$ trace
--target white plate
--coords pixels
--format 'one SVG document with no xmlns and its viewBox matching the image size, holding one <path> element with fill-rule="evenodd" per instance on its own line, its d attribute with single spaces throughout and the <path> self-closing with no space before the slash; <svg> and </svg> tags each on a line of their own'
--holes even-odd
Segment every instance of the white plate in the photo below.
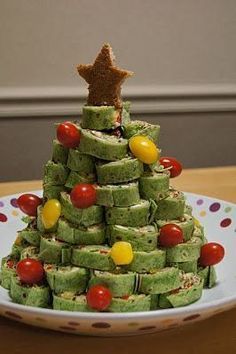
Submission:
<svg viewBox="0 0 236 354">
<path fill-rule="evenodd" d="M 225 247 L 226 252 L 225 259 L 216 267 L 218 279 L 217 284 L 214 288 L 205 290 L 201 299 L 197 302 L 191 305 L 185 307 L 146 312 L 126 313 L 87 313 L 60 311 L 36 308 L 24 306 L 12 303 L 8 296 L 7 291 L 0 287 L 0 314 L 9 318 L 32 325 L 78 334 L 84 334 L 100 336 L 125 335 L 139 335 L 142 333 L 149 333 L 171 328 L 195 321 L 201 320 L 223 311 L 232 307 L 236 304 L 236 259 L 235 255 L 236 243 L 236 205 L 231 203 L 195 194 L 185 193 L 189 204 L 193 207 L 194 215 L 204 226 L 208 240 L 219 242 Z M 22 214 L 16 206 L 15 202 L 19 194 L 0 198 L 0 236 L 1 240 L 0 253 L 0 258 L 7 255 L 16 236 L 16 231 L 23 228 L 24 224 L 21 220 Z M 41 195 L 41 191 L 32 191 L 36 194 Z"/>
</svg>

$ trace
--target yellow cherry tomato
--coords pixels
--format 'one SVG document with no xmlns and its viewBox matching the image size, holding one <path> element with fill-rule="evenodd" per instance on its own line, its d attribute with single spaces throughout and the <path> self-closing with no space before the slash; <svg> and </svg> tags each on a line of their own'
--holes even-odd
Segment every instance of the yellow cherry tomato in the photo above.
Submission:
<svg viewBox="0 0 236 354">
<path fill-rule="evenodd" d="M 60 202 L 56 199 L 51 199 L 47 201 L 43 207 L 42 212 L 42 222 L 45 228 L 45 229 L 49 229 L 53 227 L 57 222 L 59 217 L 60 217 L 61 211 L 61 206 Z"/>
<path fill-rule="evenodd" d="M 134 156 L 138 158 L 141 161 L 146 164 L 151 164 L 156 162 L 159 158 L 159 150 L 153 142 L 153 141 L 148 138 L 148 137 L 139 135 L 141 136 L 133 136 L 129 141 L 129 145 L 130 149 Z"/>
<path fill-rule="evenodd" d="M 133 259 L 133 252 L 131 244 L 128 242 L 123 241 L 119 241 L 114 243 L 111 249 L 110 255 L 116 265 L 126 265 L 131 263 Z"/>
</svg>

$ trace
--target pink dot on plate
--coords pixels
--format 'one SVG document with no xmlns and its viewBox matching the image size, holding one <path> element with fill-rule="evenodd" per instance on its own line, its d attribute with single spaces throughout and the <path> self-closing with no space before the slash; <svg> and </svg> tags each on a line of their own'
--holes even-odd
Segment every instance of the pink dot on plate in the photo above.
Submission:
<svg viewBox="0 0 236 354">
<path fill-rule="evenodd" d="M 3 207 L 4 205 L 4 204 L 1 200 L 0 202 L 0 207 Z"/>
<path fill-rule="evenodd" d="M 7 220 L 7 216 L 5 214 L 1 213 L 0 214 L 0 222 L 6 222 Z"/>
<path fill-rule="evenodd" d="M 202 205 L 204 201 L 202 200 L 204 199 L 198 199 L 196 203 L 198 204 L 196 205 Z"/>
<path fill-rule="evenodd" d="M 18 199 L 14 198 L 10 200 L 11 205 L 14 207 L 18 208 L 19 207 L 17 201 L 17 200 Z"/>
<path fill-rule="evenodd" d="M 211 204 L 209 208 L 209 209 L 211 212 L 215 212 L 219 210 L 220 208 L 220 203 L 216 202 L 212 204 Z"/>
<path fill-rule="evenodd" d="M 233 221 L 229 218 L 225 218 L 227 219 L 223 219 L 220 224 L 221 227 L 228 227 L 232 222 Z"/>
</svg>

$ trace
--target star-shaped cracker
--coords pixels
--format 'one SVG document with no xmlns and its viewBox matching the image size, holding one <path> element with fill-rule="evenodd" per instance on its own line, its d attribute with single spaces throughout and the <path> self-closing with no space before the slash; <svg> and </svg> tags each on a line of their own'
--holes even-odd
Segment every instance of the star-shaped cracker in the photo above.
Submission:
<svg viewBox="0 0 236 354">
<path fill-rule="evenodd" d="M 100 52 L 96 58 L 93 64 L 84 65 L 82 64 L 77 67 L 80 76 L 84 78 L 89 85 L 88 87 L 89 93 L 87 101 L 87 105 L 100 106 L 105 105 L 114 106 L 119 109 L 122 108 L 121 90 L 121 86 L 125 79 L 133 75 L 133 72 L 129 71 L 123 70 L 114 65 L 115 58 L 111 46 L 108 44 L 104 44 Z"/>
</svg>

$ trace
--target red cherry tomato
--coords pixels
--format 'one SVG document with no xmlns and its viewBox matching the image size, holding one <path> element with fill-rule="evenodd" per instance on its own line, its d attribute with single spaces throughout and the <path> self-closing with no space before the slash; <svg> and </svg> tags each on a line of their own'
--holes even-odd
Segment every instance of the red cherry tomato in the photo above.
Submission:
<svg viewBox="0 0 236 354">
<path fill-rule="evenodd" d="M 41 262 L 35 259 L 27 258 L 25 258 L 17 263 L 16 270 L 16 272 L 22 282 L 26 284 L 36 284 L 42 281 L 44 277 L 44 269 Z"/>
<path fill-rule="evenodd" d="M 164 166 L 164 168 L 170 168 L 170 177 L 172 178 L 176 177 L 181 174 L 182 170 L 182 165 L 179 161 L 172 157 L 161 157 L 160 160 L 160 164 Z"/>
<path fill-rule="evenodd" d="M 223 246 L 219 244 L 214 242 L 210 242 L 210 243 L 205 244 L 201 247 L 201 251 L 199 261 L 200 265 L 204 267 L 214 265 L 220 262 L 224 257 L 225 251 Z"/>
<path fill-rule="evenodd" d="M 61 144 L 65 147 L 70 148 L 74 148 L 78 146 L 79 146 L 80 140 L 80 132 L 76 127 L 75 125 L 69 122 L 64 122 L 59 125 L 57 129 L 57 138 Z"/>
<path fill-rule="evenodd" d="M 33 194 L 27 193 L 22 195 L 17 199 L 17 203 L 20 209 L 26 214 L 30 216 L 36 216 L 37 214 L 37 207 L 42 204 L 42 199 L 35 195 Z"/>
<path fill-rule="evenodd" d="M 181 228 L 178 225 L 169 223 L 165 225 L 160 228 L 160 234 L 158 239 L 160 246 L 167 247 L 172 247 L 178 245 L 178 244 L 183 242 L 183 232 Z"/>
<path fill-rule="evenodd" d="M 96 286 L 92 286 L 88 291 L 86 295 L 87 303 L 89 307 L 100 311 L 104 310 L 108 308 L 112 300 L 112 295 L 109 289 L 108 288 L 101 285 L 94 285 Z"/>
<path fill-rule="evenodd" d="M 96 190 L 94 186 L 90 184 L 83 184 L 83 183 L 75 185 L 70 194 L 70 198 L 73 205 L 77 208 L 87 208 L 95 204 L 96 202 Z"/>
</svg>

